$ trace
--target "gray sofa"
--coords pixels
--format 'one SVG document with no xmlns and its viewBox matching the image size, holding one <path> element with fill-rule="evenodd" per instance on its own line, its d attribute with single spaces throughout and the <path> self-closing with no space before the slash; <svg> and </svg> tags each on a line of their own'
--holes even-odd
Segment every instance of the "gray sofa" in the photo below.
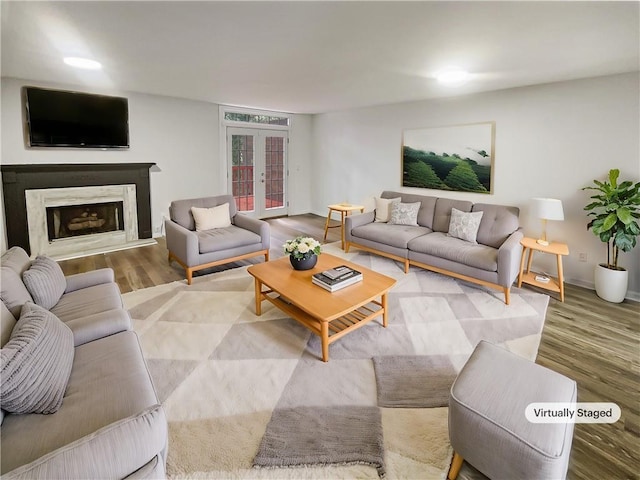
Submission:
<svg viewBox="0 0 640 480">
<path fill-rule="evenodd" d="M 170 219 L 165 221 L 166 238 L 169 262 L 175 260 L 185 269 L 188 285 L 192 282 L 193 272 L 203 269 L 261 255 L 264 256 L 265 261 L 269 261 L 270 227 L 267 222 L 239 213 L 233 195 L 220 195 L 218 196 L 172 201 L 169 209 Z M 208 209 L 219 206 L 229 203 L 229 226 L 198 231 L 191 209 L 193 207 Z"/>
<path fill-rule="evenodd" d="M 38 297 L 28 289 L 24 274 L 34 268 L 25 251 L 18 247 L 13 247 L 3 254 L 1 260 L 1 317 L 2 369 L 6 367 L 18 332 L 28 322 L 29 310 L 36 309 L 50 317 L 68 333 L 68 350 L 72 363 L 61 406 L 55 413 L 10 413 L 3 411 L 0 438 L 2 447 L 1 468 L 2 479 L 125 478 L 164 478 L 168 438 L 167 421 L 155 391 L 135 332 L 131 330 L 131 320 L 123 305 L 122 298 L 111 269 L 103 269 L 65 277 L 60 269 L 64 291 L 55 305 L 48 310 L 35 306 L 31 301 Z M 53 313 L 64 325 L 48 313 Z M 34 377 L 31 369 L 27 374 Z"/>
<path fill-rule="evenodd" d="M 380 197 L 386 199 L 400 198 L 401 203 L 420 203 L 416 225 L 398 225 L 375 221 L 375 211 L 347 217 L 345 223 L 345 251 L 355 247 L 394 259 L 403 263 L 405 272 L 413 265 L 465 280 L 499 289 L 504 292 L 505 303 L 509 304 L 510 289 L 518 274 L 522 248 L 520 244 L 523 234 L 519 224 L 519 209 L 514 207 L 481 203 L 390 191 L 384 191 Z M 464 212 L 483 212 L 477 235 L 477 244 L 448 235 L 452 207 Z"/>
</svg>

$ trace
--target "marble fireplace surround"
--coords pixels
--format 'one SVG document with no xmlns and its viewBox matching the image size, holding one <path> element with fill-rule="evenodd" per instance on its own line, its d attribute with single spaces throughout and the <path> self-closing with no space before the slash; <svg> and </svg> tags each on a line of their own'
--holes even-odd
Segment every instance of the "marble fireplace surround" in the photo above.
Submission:
<svg viewBox="0 0 640 480">
<path fill-rule="evenodd" d="M 33 256 L 45 254 L 57 259 L 64 259 L 156 243 L 152 238 L 149 172 L 154 163 L 131 163 L 127 164 L 53 164 L 1 165 L 8 247 L 19 245 Z M 49 241 L 46 220 L 46 207 L 107 202 L 122 200 L 125 230 L 88 235 Z"/>
</svg>

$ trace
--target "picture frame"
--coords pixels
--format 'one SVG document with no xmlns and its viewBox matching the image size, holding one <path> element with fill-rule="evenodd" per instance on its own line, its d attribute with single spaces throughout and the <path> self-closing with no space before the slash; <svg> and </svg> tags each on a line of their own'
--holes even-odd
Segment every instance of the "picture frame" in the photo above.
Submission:
<svg viewBox="0 0 640 480">
<path fill-rule="evenodd" d="M 495 148 L 495 121 L 478 123 L 404 130 L 402 150 L 402 186 L 462 192 L 493 194 L 493 187 Z"/>
</svg>

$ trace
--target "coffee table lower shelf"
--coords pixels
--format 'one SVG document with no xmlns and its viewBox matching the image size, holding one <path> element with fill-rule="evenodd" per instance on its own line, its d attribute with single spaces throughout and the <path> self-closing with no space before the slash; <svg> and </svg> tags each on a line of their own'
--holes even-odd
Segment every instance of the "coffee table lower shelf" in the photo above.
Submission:
<svg viewBox="0 0 640 480">
<path fill-rule="evenodd" d="M 372 300 L 366 305 L 361 306 L 349 312 L 342 316 L 332 320 L 321 320 L 314 317 L 295 305 L 287 301 L 283 296 L 272 290 L 266 290 L 261 292 L 262 299 L 267 300 L 279 309 L 287 314 L 321 338 L 322 348 L 322 358 L 324 362 L 328 362 L 328 345 L 349 333 L 361 327 L 380 316 L 383 316 L 383 327 L 387 327 L 387 321 L 385 313 L 386 294 L 382 296 L 382 301 Z M 379 308 L 370 308 L 371 303 Z M 276 293 L 275 297 L 268 295 Z"/>
</svg>

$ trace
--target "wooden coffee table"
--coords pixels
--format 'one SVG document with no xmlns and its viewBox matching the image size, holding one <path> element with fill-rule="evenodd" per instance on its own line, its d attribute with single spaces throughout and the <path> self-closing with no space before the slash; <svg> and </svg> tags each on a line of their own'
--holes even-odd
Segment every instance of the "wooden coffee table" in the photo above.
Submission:
<svg viewBox="0 0 640 480">
<path fill-rule="evenodd" d="M 256 315 L 261 315 L 261 302 L 267 300 L 320 337 L 322 345 L 322 360 L 326 363 L 329 359 L 328 348 L 330 344 L 350 332 L 363 326 L 375 318 L 382 316 L 382 324 L 386 328 L 388 316 L 387 294 L 396 282 L 394 279 L 329 254 L 324 253 L 319 256 L 317 264 L 313 269 L 305 271 L 297 271 L 292 268 L 288 257 L 251 266 L 247 270 L 255 279 L 255 304 Z M 313 274 L 344 264 L 363 273 L 362 281 L 332 293 L 312 283 L 311 278 Z"/>
</svg>

